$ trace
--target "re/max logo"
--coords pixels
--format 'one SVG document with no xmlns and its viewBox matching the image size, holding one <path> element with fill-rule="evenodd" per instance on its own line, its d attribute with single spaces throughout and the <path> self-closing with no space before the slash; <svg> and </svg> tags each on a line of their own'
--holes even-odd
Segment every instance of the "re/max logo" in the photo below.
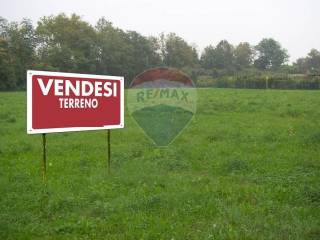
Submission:
<svg viewBox="0 0 320 240">
<path fill-rule="evenodd" d="M 172 88 L 167 88 L 163 89 L 146 89 L 138 92 L 137 95 L 137 102 L 143 102 L 152 99 L 166 99 L 164 98 L 171 99 L 175 99 L 181 101 L 186 101 L 184 102 L 188 103 L 188 97 L 189 93 L 183 90 L 179 90 Z"/>
</svg>

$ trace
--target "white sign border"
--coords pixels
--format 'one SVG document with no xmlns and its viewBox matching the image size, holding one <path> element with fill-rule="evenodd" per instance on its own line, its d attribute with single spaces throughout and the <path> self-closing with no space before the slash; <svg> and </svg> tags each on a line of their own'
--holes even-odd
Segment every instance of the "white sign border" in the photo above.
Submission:
<svg viewBox="0 0 320 240">
<path fill-rule="evenodd" d="M 116 76 L 100 75 L 86 74 L 72 73 L 58 72 L 42 71 L 32 70 L 28 70 L 27 73 L 27 133 L 30 134 L 53 133 L 64 132 L 85 131 L 94 130 L 113 129 L 124 128 L 124 77 Z M 32 79 L 33 75 L 61 76 L 66 77 L 92 78 L 96 79 L 107 80 L 116 80 L 120 81 L 120 125 L 106 125 L 102 127 L 77 127 L 57 128 L 37 129 L 33 129 L 32 126 Z"/>
</svg>

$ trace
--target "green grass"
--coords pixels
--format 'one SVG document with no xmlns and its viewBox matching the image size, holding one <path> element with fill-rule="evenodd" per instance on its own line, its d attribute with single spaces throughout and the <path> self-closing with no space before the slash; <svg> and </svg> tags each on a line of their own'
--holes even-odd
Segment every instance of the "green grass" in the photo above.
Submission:
<svg viewBox="0 0 320 240">
<path fill-rule="evenodd" d="M 40 135 L 26 135 L 26 93 L 0 93 L 0 239 L 181 239 L 320 239 L 320 91 L 280 91 L 221 89 L 200 89 L 198 93 L 198 110 L 189 127 L 167 148 L 155 148 L 126 112 L 124 130 L 112 130 L 112 167 L 110 176 L 106 170 L 106 131 L 54 134 L 47 134 L 48 158 L 48 187 L 44 188 L 41 177 L 42 140 Z"/>
</svg>

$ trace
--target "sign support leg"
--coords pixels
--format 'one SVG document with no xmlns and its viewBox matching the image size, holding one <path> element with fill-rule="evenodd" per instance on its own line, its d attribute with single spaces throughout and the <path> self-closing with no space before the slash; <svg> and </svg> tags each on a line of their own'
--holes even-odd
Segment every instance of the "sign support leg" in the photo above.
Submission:
<svg viewBox="0 0 320 240">
<path fill-rule="evenodd" d="M 46 184 L 47 182 L 46 169 L 47 171 L 46 166 L 46 134 L 44 133 L 42 134 L 43 146 L 43 152 L 42 171 L 43 183 Z"/>
<path fill-rule="evenodd" d="M 111 131 L 112 130 L 108 129 L 107 138 L 107 145 L 108 143 L 107 152 L 107 160 L 108 168 L 108 172 L 110 175 L 111 163 L 111 141 L 110 139 Z"/>
</svg>

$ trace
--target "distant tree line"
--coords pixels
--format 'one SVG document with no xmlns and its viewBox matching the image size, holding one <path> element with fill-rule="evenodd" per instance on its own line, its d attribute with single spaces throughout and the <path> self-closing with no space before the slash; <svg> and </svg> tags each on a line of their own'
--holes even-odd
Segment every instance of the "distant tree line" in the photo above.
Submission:
<svg viewBox="0 0 320 240">
<path fill-rule="evenodd" d="M 224 39 L 215 46 L 211 45 L 206 47 L 200 55 L 196 48 L 174 33 L 162 34 L 156 37 L 146 37 L 134 31 L 125 31 L 116 27 L 104 18 L 99 19 L 94 27 L 75 14 L 68 16 L 62 13 L 56 16 L 41 17 L 35 28 L 30 20 L 25 19 L 20 22 L 9 22 L 5 19 L 0 17 L 0 90 L 10 90 L 25 89 L 26 83 L 26 69 L 72 72 L 117 75 L 124 75 L 127 86 L 135 75 L 151 67 L 164 66 L 173 67 L 183 70 L 195 80 L 204 76 L 211 78 L 221 78 L 238 74 L 259 75 L 263 72 L 275 72 L 295 74 L 320 74 L 320 52 L 313 48 L 306 57 L 298 59 L 294 64 L 288 65 L 288 53 L 278 42 L 270 38 L 262 39 L 258 45 L 253 46 L 246 42 L 234 46 Z"/>
</svg>

